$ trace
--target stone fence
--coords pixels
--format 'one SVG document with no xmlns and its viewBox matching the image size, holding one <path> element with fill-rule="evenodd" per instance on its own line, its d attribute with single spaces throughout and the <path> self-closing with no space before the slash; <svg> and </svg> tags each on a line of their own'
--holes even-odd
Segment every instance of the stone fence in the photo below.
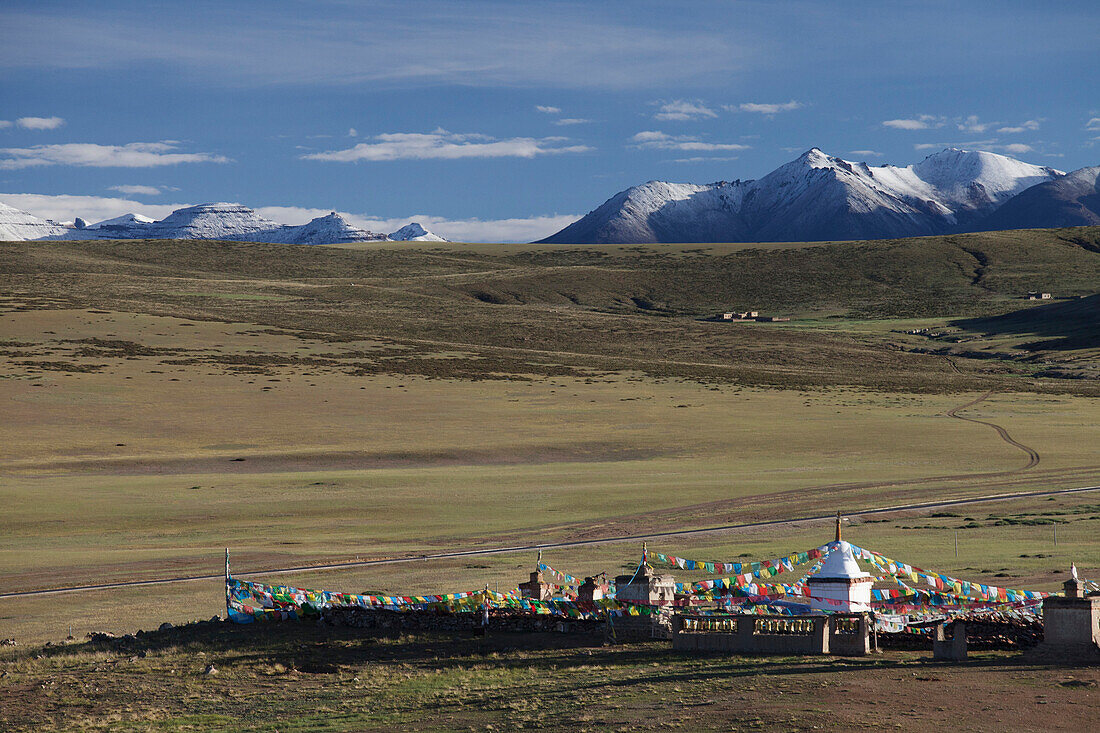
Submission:
<svg viewBox="0 0 1100 733">
<path fill-rule="evenodd" d="M 965 624 L 965 634 L 969 650 L 1014 650 L 1032 647 L 1042 642 L 1044 638 L 1043 624 L 1039 622 L 1008 620 L 994 620 L 966 619 Z M 930 624 L 923 628 L 904 633 L 878 634 L 881 648 L 913 650 L 925 650 L 931 648 L 935 635 L 935 624 Z M 954 635 L 953 623 L 947 623 L 947 633 Z"/>
<path fill-rule="evenodd" d="M 483 615 L 479 612 L 448 613 L 431 610 L 396 611 L 385 609 L 368 609 L 356 606 L 327 607 L 321 610 L 321 623 L 334 626 L 360 628 L 394 633 L 428 631 L 433 632 L 463 632 L 472 633 L 482 629 Z M 547 632 L 593 634 L 603 634 L 605 623 L 601 620 L 565 619 L 557 616 L 520 613 L 503 609 L 490 609 L 488 632 Z"/>
<path fill-rule="evenodd" d="M 672 648 L 683 651 L 720 651 L 738 654 L 813 655 L 829 654 L 858 656 L 868 654 L 872 648 L 869 617 L 865 614 L 836 614 L 829 616 L 812 616 L 704 615 L 680 614 L 673 617 Z"/>
</svg>

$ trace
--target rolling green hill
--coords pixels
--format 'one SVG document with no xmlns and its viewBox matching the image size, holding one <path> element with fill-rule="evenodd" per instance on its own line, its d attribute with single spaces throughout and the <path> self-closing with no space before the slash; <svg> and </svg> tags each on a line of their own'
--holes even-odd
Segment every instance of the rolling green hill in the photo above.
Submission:
<svg viewBox="0 0 1100 733">
<path fill-rule="evenodd" d="M 658 245 L 489 245 L 442 243 L 366 243 L 325 247 L 179 240 L 167 241 L 27 242 L 0 245 L 0 267 L 6 292 L 28 307 L 86 307 L 268 325 L 337 340 L 370 336 L 400 340 L 420 350 L 451 346 L 498 349 L 459 370 L 463 375 L 513 373 L 524 367 L 508 360 L 537 358 L 572 367 L 621 369 L 630 358 L 651 373 L 715 378 L 741 367 L 739 378 L 748 382 L 894 384 L 937 389 L 976 387 L 1005 374 L 975 360 L 963 381 L 941 361 L 929 360 L 926 340 L 903 332 L 954 318 L 986 318 L 1019 310 L 1027 290 L 1045 290 L 1059 297 L 1092 295 L 1100 281 L 1100 227 L 999 232 L 880 241 L 797 244 Z M 790 323 L 738 324 L 708 322 L 715 314 L 735 308 L 794 318 Z M 1081 356 L 1069 349 L 1032 342 L 1056 360 Z M 416 368 L 443 376 L 459 363 L 435 361 Z M 1009 368 L 1011 374 L 1030 377 L 1038 368 L 1034 364 Z M 1016 357 L 996 352 L 995 359 L 1012 362 Z"/>
</svg>

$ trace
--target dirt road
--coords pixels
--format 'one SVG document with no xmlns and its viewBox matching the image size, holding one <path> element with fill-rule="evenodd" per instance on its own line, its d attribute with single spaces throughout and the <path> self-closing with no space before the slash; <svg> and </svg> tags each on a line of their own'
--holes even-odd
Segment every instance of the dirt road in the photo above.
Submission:
<svg viewBox="0 0 1100 733">
<path fill-rule="evenodd" d="M 992 395 L 994 391 L 988 391 L 972 401 L 948 410 L 945 414 L 950 417 L 987 426 L 997 431 L 1003 441 L 1027 454 L 1029 459 L 1025 466 L 1003 472 L 1006 475 L 1028 470 L 1039 464 L 1041 459 L 1040 454 L 1034 449 L 1019 442 L 1012 438 L 1005 428 L 994 423 L 957 414 L 987 399 Z"/>
<path fill-rule="evenodd" d="M 743 529 L 796 524 L 834 519 L 835 513 L 796 518 L 779 519 L 702 528 L 588 539 L 563 542 L 473 549 L 404 557 L 354 561 L 330 564 L 267 569 L 253 572 L 236 573 L 236 577 L 299 573 L 458 558 L 565 548 L 672 537 L 728 532 Z M 861 517 L 901 511 L 935 509 L 1032 497 L 1040 497 L 1100 491 L 1100 486 L 1054 490 L 1006 493 L 952 500 L 895 505 L 847 513 L 851 517 Z M 197 581 L 216 580 L 222 578 L 221 573 L 137 581 L 132 581 L 6 593 L 0 593 L 0 599 L 7 598 L 83 592 L 143 586 L 163 585 Z"/>
</svg>

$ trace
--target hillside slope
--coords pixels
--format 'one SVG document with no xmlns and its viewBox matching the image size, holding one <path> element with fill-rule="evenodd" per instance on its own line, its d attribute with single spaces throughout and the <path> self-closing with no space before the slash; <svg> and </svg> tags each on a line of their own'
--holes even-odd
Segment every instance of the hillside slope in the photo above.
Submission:
<svg viewBox="0 0 1100 733">
<path fill-rule="evenodd" d="M 1061 178 L 1033 186 L 1010 199 L 980 223 L 980 228 L 986 230 L 1050 227 L 1100 226 L 1100 165 L 1077 170 Z"/>
<path fill-rule="evenodd" d="M 1035 366 L 1003 352 L 945 359 L 937 351 L 945 345 L 904 333 L 912 322 L 881 319 L 940 319 L 994 316 L 1019 309 L 1024 292 L 1038 287 L 1065 296 L 1094 294 L 1100 278 L 1100 227 L 826 244 L 752 245 L 474 245 L 431 242 L 405 242 L 346 248 L 187 240 L 28 242 L 0 244 L 0 265 L 12 309 L 28 307 L 111 310 L 290 329 L 304 338 L 337 341 L 371 339 L 402 344 L 403 357 L 363 367 L 365 375 L 388 369 L 429 376 L 497 379 L 590 370 L 640 369 L 651 375 L 791 386 L 847 384 L 910 390 L 1045 389 L 1095 392 L 1094 379 L 1034 382 Z M 712 321 L 716 313 L 741 308 L 794 317 L 790 323 L 739 325 Z M 1051 364 L 1094 359 L 1073 350 L 1046 350 L 1038 356 Z"/>
</svg>

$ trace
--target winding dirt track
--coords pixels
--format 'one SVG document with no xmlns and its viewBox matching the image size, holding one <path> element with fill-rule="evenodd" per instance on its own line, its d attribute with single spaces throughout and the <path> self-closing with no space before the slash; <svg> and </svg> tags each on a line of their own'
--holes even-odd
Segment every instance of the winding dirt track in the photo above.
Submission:
<svg viewBox="0 0 1100 733">
<path fill-rule="evenodd" d="M 958 413 L 975 405 L 987 399 L 993 394 L 992 390 L 969 402 L 946 411 L 946 416 L 991 427 L 998 433 L 1003 441 L 1027 454 L 1029 459 L 1026 465 L 1019 468 L 1004 472 L 1005 475 L 1029 470 L 1040 463 L 1041 458 L 1039 453 L 1031 447 L 1027 446 L 1012 438 L 1005 428 L 994 423 L 964 416 Z"/>
</svg>

